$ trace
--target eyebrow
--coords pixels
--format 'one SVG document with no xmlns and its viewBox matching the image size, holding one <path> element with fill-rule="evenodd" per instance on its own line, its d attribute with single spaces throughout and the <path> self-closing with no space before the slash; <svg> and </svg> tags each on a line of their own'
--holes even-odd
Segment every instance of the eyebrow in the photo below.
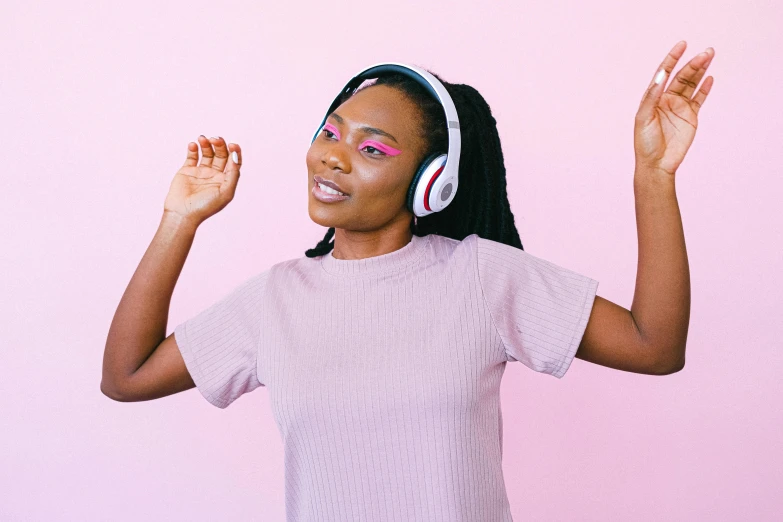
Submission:
<svg viewBox="0 0 783 522">
<path fill-rule="evenodd" d="M 367 133 L 379 135 L 388 137 L 396 143 L 398 143 L 394 136 L 380 129 L 372 127 L 364 126 L 357 130 Z M 340 115 L 333 111 L 329 116 L 335 119 L 338 123 L 343 124 L 344 120 Z"/>
</svg>

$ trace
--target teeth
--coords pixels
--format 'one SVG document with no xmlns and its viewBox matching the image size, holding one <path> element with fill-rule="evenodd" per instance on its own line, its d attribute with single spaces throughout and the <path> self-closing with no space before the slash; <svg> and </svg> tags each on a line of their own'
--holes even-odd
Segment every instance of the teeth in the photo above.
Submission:
<svg viewBox="0 0 783 522">
<path fill-rule="evenodd" d="M 319 188 L 323 191 L 329 194 L 340 195 L 346 195 L 330 187 L 324 185 L 320 183 L 318 183 Z"/>
</svg>

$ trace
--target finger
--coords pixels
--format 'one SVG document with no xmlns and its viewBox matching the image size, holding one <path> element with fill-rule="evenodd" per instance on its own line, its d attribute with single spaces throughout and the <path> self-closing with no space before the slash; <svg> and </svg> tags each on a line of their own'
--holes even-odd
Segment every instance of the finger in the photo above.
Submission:
<svg viewBox="0 0 783 522">
<path fill-rule="evenodd" d="M 666 81 L 677 62 L 681 57 L 684 52 L 687 45 L 684 40 L 674 45 L 657 69 L 655 74 L 641 100 L 637 114 L 637 118 L 646 121 L 651 118 L 666 84 Z"/>
<path fill-rule="evenodd" d="M 684 97 L 689 101 L 706 70 L 706 66 L 712 56 L 710 47 L 707 51 L 700 53 L 689 61 L 677 74 L 673 79 L 667 91 L 666 92 Z"/>
<path fill-rule="evenodd" d="M 225 171 L 225 176 L 223 184 L 221 187 L 221 192 L 225 192 L 230 198 L 233 198 L 240 175 L 240 170 L 242 163 L 242 159 L 241 150 L 238 144 L 229 144 L 228 147 L 231 151 Z"/>
<path fill-rule="evenodd" d="M 222 172 L 224 169 L 228 160 L 228 150 L 225 142 L 222 137 L 213 137 L 209 139 L 214 148 L 215 154 L 211 167 Z"/>
<path fill-rule="evenodd" d="M 692 103 L 694 106 L 694 110 L 697 115 L 703 104 L 712 87 L 714 80 L 713 76 L 708 76 L 703 82 L 701 87 L 694 97 Z"/>
<path fill-rule="evenodd" d="M 203 135 L 200 135 L 198 139 L 201 149 L 202 156 L 201 161 L 199 166 L 203 166 L 210 167 L 212 163 L 214 156 L 214 152 L 209 140 Z"/>
<path fill-rule="evenodd" d="M 708 54 L 708 58 L 704 61 L 698 74 L 696 79 L 697 86 L 706 73 L 708 68 L 713 60 L 715 53 L 714 49 L 711 46 L 704 51 Z"/>
<path fill-rule="evenodd" d="M 232 167 L 232 165 L 235 165 L 237 169 L 241 168 L 242 162 L 242 154 L 240 146 L 233 143 L 228 145 L 228 150 L 232 151 L 229 155 L 229 167 Z"/>
<path fill-rule="evenodd" d="M 667 55 L 658 67 L 651 81 L 648 85 L 648 91 L 655 88 L 658 84 L 655 80 L 658 79 L 660 71 L 664 71 L 664 79 L 669 76 L 674 67 L 683 54 L 688 44 L 683 40 L 674 45 Z M 660 82 L 665 85 L 665 80 Z M 647 93 L 645 93 L 644 99 Z"/>
<path fill-rule="evenodd" d="M 198 144 L 193 142 L 189 142 L 187 146 L 187 156 L 185 161 L 182 167 L 194 167 L 197 165 L 199 156 L 198 149 Z"/>
</svg>

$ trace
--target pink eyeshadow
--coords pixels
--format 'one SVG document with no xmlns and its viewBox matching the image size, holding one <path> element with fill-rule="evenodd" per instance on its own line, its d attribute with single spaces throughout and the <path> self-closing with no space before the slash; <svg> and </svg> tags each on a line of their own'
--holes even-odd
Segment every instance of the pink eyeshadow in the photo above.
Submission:
<svg viewBox="0 0 783 522">
<path fill-rule="evenodd" d="M 377 149 L 391 156 L 395 156 L 401 153 L 401 150 L 399 150 L 379 142 L 372 140 L 366 140 L 361 144 L 359 148 L 362 149 L 368 145 Z"/>
<path fill-rule="evenodd" d="M 331 124 L 330 123 L 326 123 L 323 128 L 328 131 L 334 134 L 335 134 L 338 139 L 340 138 L 340 134 L 338 130 Z"/>
</svg>

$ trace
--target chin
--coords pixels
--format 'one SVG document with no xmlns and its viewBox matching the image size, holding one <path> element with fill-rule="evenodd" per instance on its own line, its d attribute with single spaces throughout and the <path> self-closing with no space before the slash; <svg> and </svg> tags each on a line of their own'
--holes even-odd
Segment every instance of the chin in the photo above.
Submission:
<svg viewBox="0 0 783 522">
<path fill-rule="evenodd" d="M 344 228 L 341 226 L 343 220 L 340 219 L 339 213 L 329 208 L 324 208 L 328 206 L 316 200 L 311 196 L 308 206 L 309 218 L 315 223 L 327 228 Z"/>
</svg>

